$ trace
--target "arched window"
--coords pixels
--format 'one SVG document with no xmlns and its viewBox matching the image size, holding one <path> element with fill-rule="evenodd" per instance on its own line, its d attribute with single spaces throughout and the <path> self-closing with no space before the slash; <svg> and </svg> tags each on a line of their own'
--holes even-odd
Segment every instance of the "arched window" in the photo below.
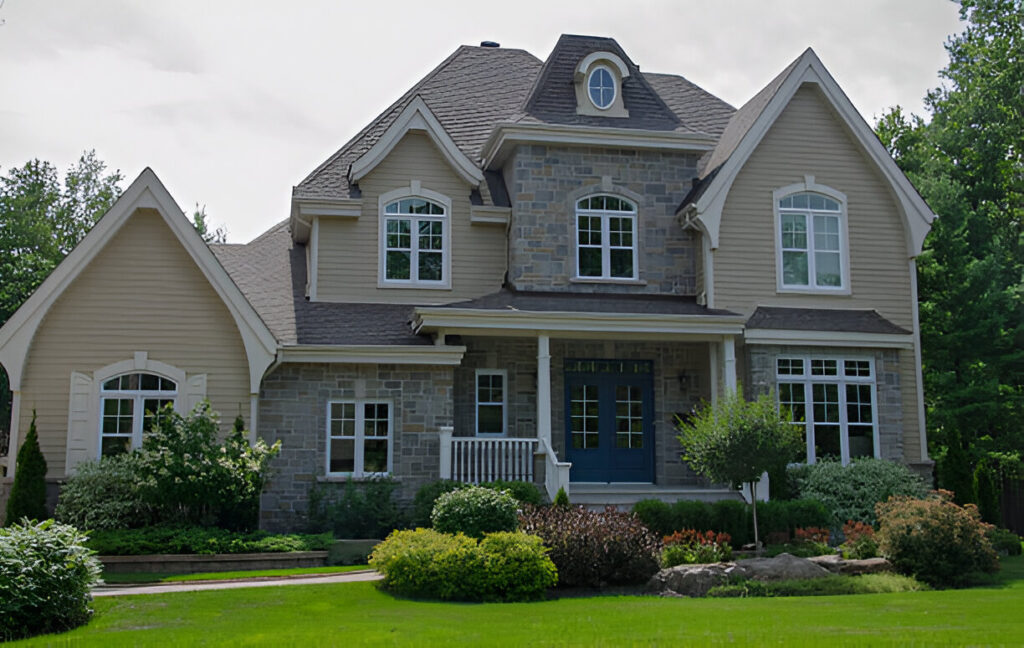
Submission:
<svg viewBox="0 0 1024 648">
<path fill-rule="evenodd" d="M 845 238 L 844 205 L 838 198 L 811 191 L 804 191 L 783 196 L 777 200 L 777 230 L 779 286 L 782 290 L 815 291 L 848 291 L 848 273 L 847 244 Z"/>
<path fill-rule="evenodd" d="M 428 199 L 419 197 L 407 197 L 387 203 L 383 209 L 382 266 L 384 283 L 395 283 L 437 285 L 444 285 L 448 283 L 447 271 L 448 239 L 447 211 L 444 205 Z"/>
<path fill-rule="evenodd" d="M 631 201 L 612 195 L 595 195 L 576 201 L 576 212 L 577 277 L 583 279 L 638 279 L 638 262 L 636 246 L 637 236 L 637 208 Z"/>
<path fill-rule="evenodd" d="M 615 78 L 611 71 L 604 65 L 598 65 L 589 73 L 587 88 L 589 97 L 594 106 L 602 110 L 608 109 L 613 103 L 615 99 L 617 91 Z"/>
<path fill-rule="evenodd" d="M 178 385 L 172 380 L 155 374 L 143 372 L 132 372 L 113 377 L 104 381 L 100 388 L 100 456 L 115 455 L 141 446 L 143 434 L 149 431 L 159 419 L 160 410 L 167 405 L 173 405 L 178 394 Z"/>
</svg>

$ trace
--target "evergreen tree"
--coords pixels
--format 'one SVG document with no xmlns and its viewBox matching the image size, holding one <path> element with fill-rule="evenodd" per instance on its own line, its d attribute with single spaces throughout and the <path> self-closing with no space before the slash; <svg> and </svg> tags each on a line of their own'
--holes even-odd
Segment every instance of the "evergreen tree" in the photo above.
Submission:
<svg viewBox="0 0 1024 648">
<path fill-rule="evenodd" d="M 7 504 L 5 522 L 10 526 L 24 518 L 40 521 L 49 517 L 46 506 L 46 487 L 45 478 L 47 466 L 39 445 L 36 427 L 36 415 L 34 410 L 28 433 L 17 455 L 15 476 Z"/>
</svg>

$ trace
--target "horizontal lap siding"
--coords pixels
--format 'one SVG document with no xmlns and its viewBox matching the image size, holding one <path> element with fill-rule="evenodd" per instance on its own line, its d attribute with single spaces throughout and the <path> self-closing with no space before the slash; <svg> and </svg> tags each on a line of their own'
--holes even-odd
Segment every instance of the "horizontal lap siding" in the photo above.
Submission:
<svg viewBox="0 0 1024 648">
<path fill-rule="evenodd" d="M 112 363 L 131 359 L 136 351 L 147 351 L 149 359 L 173 365 L 189 375 L 207 373 L 207 395 L 227 428 L 238 413 L 249 414 L 248 366 L 243 344 L 231 314 L 159 214 L 150 210 L 138 210 L 129 219 L 54 304 L 37 331 L 28 355 L 22 393 L 21 428 L 23 435 L 35 408 L 41 445 L 52 477 L 64 475 L 70 377 L 72 370 L 88 374 Z"/>
<path fill-rule="evenodd" d="M 327 301 L 421 303 L 442 303 L 468 299 L 497 291 L 501 287 L 506 265 L 505 226 L 498 224 L 470 224 L 470 196 L 471 187 L 453 172 L 449 164 L 426 135 L 410 133 L 391 151 L 388 157 L 358 183 L 362 192 L 363 208 L 360 218 L 321 218 L 319 228 L 317 299 Z M 452 200 L 452 212 L 449 216 L 451 230 L 452 278 L 450 290 L 378 288 L 379 222 L 378 195 L 392 190 L 409 187 L 411 180 L 419 180 L 422 187 L 445 195 Z"/>
<path fill-rule="evenodd" d="M 826 308 L 876 309 L 885 317 L 906 328 L 912 328 L 912 303 L 905 237 L 899 207 L 883 177 L 814 88 L 807 86 L 799 90 L 738 174 L 726 200 L 721 223 L 719 249 L 714 252 L 715 306 L 750 313 L 756 305 Z M 815 182 L 843 192 L 848 200 L 849 241 L 852 295 L 844 296 L 776 294 L 775 234 L 773 216 L 772 191 L 802 181 L 805 175 L 815 176 Z"/>
<path fill-rule="evenodd" d="M 921 447 L 921 434 L 918 415 L 918 406 L 917 393 L 920 388 L 914 354 L 913 350 L 900 350 L 899 368 L 903 417 L 904 445 L 904 460 L 909 463 L 919 462 L 922 456 Z"/>
</svg>

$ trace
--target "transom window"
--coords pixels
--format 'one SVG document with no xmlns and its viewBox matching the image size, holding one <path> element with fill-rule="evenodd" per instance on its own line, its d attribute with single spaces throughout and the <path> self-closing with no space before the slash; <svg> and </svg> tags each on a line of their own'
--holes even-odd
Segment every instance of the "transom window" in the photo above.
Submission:
<svg viewBox="0 0 1024 648">
<path fill-rule="evenodd" d="M 870 359 L 846 358 L 826 358 L 810 356 L 787 356 L 776 359 L 777 393 L 780 406 L 790 411 L 794 423 L 804 431 L 806 439 L 806 461 L 814 464 L 818 459 L 829 457 L 841 460 L 844 465 L 857 458 L 879 456 L 873 363 Z"/>
<path fill-rule="evenodd" d="M 838 201 L 818 193 L 803 192 L 784 197 L 778 202 L 779 224 L 779 241 L 781 284 L 782 288 L 833 290 L 844 289 L 845 261 L 843 257 L 842 208 Z"/>
<path fill-rule="evenodd" d="M 636 279 L 638 274 L 636 245 L 637 233 L 637 208 L 629 201 L 612 195 L 597 195 L 578 200 L 576 207 L 577 258 L 577 273 L 579 278 L 608 279 Z"/>
<path fill-rule="evenodd" d="M 447 282 L 445 257 L 448 253 L 446 225 L 447 215 L 444 205 L 422 198 L 404 198 L 387 204 L 384 209 L 383 266 L 385 282 L 440 285 Z"/>
<path fill-rule="evenodd" d="M 327 474 L 358 477 L 387 475 L 391 469 L 391 447 L 392 427 L 391 404 L 387 402 L 359 401 L 328 402 L 327 445 Z"/>
<path fill-rule="evenodd" d="M 603 110 L 609 108 L 615 100 L 616 94 L 616 85 L 615 78 L 607 67 L 603 66 L 598 66 L 593 69 L 588 78 L 588 95 L 592 103 L 598 108 Z"/>
<path fill-rule="evenodd" d="M 177 395 L 178 386 L 174 381 L 151 373 L 137 372 L 113 377 L 103 382 L 101 386 L 100 413 L 100 433 L 99 456 L 113 456 L 141 446 L 143 435 L 152 429 L 160 421 L 161 411 L 167 405 L 173 406 Z"/>
<path fill-rule="evenodd" d="M 478 369 L 476 373 L 476 431 L 478 435 L 500 435 L 505 434 L 507 425 L 506 390 L 507 374 L 504 370 L 488 369 Z"/>
</svg>

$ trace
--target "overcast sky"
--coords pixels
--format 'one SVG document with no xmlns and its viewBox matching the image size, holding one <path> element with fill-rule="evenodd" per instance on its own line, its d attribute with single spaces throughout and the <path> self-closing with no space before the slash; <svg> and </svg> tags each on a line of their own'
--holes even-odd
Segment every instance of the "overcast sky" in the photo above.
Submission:
<svg viewBox="0 0 1024 648">
<path fill-rule="evenodd" d="M 679 73 L 738 108 L 808 46 L 813 48 L 869 123 L 893 104 L 923 115 L 922 96 L 939 83 L 937 72 L 947 61 L 943 45 L 949 35 L 961 31 L 956 4 L 943 0 L 766 0 L 586 1 L 442 2 L 238 1 L 0 0 L 0 174 L 35 157 L 51 161 L 63 171 L 87 148 L 125 175 L 124 187 L 149 165 L 185 211 L 204 204 L 213 224 L 226 224 L 230 242 L 246 242 L 289 214 L 290 189 L 364 125 L 461 44 L 490 40 L 546 58 L 560 33 L 612 36 L 643 71 Z"/>
</svg>

